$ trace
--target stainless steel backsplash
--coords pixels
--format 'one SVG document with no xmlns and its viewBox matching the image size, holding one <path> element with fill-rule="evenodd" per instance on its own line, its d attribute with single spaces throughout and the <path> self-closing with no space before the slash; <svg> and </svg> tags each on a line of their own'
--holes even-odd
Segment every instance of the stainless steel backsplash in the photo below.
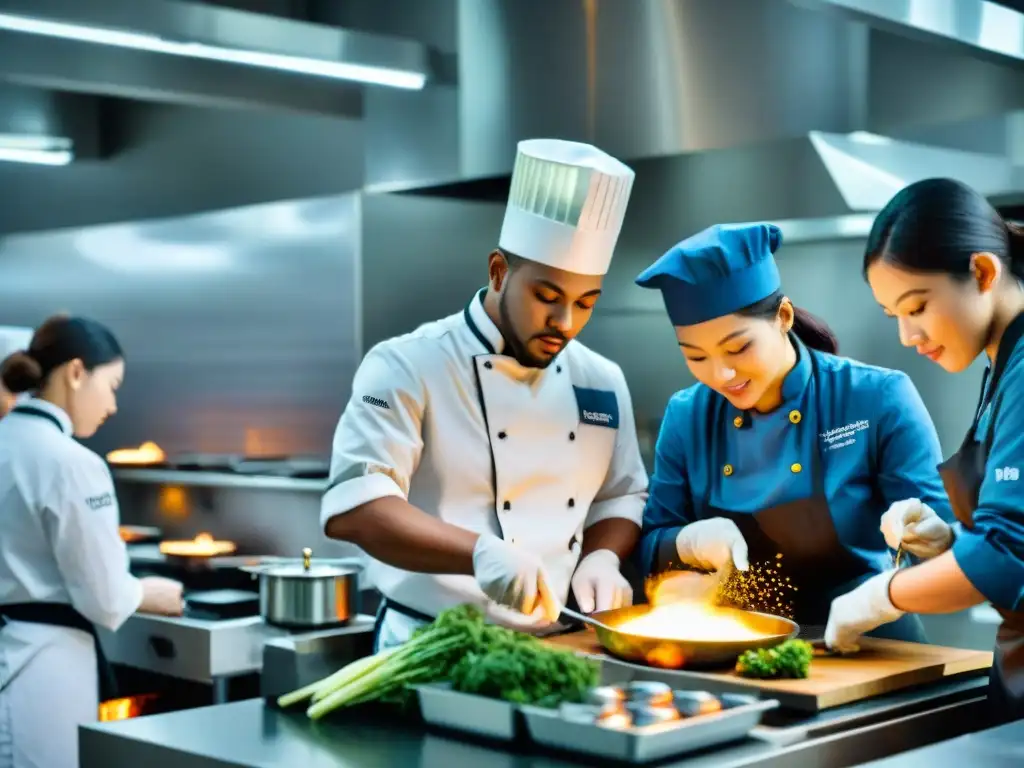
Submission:
<svg viewBox="0 0 1024 768">
<path fill-rule="evenodd" d="M 108 323 L 126 350 L 126 378 L 119 395 L 119 412 L 88 444 L 99 452 L 155 439 L 166 452 L 242 453 L 258 456 L 328 453 L 336 418 L 348 396 L 352 374 L 360 357 L 358 265 L 360 236 L 359 195 L 271 204 L 172 219 L 8 237 L 0 241 L 0 322 L 36 326 L 51 313 L 64 310 Z"/>
</svg>

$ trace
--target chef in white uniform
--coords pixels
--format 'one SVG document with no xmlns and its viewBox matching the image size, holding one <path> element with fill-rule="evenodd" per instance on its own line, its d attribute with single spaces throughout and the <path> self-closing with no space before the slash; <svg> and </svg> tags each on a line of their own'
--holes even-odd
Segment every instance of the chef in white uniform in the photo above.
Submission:
<svg viewBox="0 0 1024 768">
<path fill-rule="evenodd" d="M 111 476 L 104 461 L 73 438 L 90 436 L 116 409 L 116 391 L 124 375 L 123 354 L 114 336 L 103 325 L 87 319 L 57 316 L 44 323 L 22 350 L 7 357 L 0 367 L 0 376 L 9 392 L 26 394 L 0 422 L 0 768 L 77 768 L 79 724 L 97 721 L 98 702 L 115 697 L 115 684 L 97 643 L 95 624 L 115 630 L 136 610 L 170 614 L 182 612 L 181 584 L 163 578 L 137 579 L 129 573 L 126 549 L 119 535 L 119 510 Z"/>
<path fill-rule="evenodd" d="M 377 649 L 403 643 L 415 628 L 454 604 L 475 603 L 496 623 L 539 634 L 556 629 L 559 610 L 572 598 L 584 613 L 629 604 L 633 595 L 619 568 L 638 540 L 648 481 L 638 446 L 630 395 L 621 368 L 573 339 L 590 318 L 616 245 L 634 178 L 633 170 L 592 146 L 557 140 L 532 140 L 519 143 L 506 213 L 497 248 L 488 258 L 489 283 L 460 312 L 374 346 L 363 359 L 335 434 L 329 488 L 322 501 L 321 519 L 327 536 L 355 543 L 369 555 L 367 574 L 384 598 L 378 616 Z"/>
<path fill-rule="evenodd" d="M 0 326 L 0 362 L 16 352 L 27 348 L 32 336 L 32 329 L 12 326 Z M 0 419 L 14 406 L 17 397 L 5 388 L 2 381 L 0 381 Z"/>
</svg>

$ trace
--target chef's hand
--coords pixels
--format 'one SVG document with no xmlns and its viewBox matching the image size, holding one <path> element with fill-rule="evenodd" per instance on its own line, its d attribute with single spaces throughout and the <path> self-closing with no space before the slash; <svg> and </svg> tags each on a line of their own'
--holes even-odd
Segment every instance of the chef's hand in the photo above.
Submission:
<svg viewBox="0 0 1024 768">
<path fill-rule="evenodd" d="M 474 576 L 485 595 L 495 602 L 529 615 L 538 610 L 550 621 L 556 621 L 560 612 L 558 604 L 553 595 L 540 558 L 534 554 L 490 534 L 480 534 L 474 549 L 473 556 Z"/>
<path fill-rule="evenodd" d="M 738 527 L 730 520 L 718 517 L 694 522 L 682 528 L 676 539 L 676 547 L 679 558 L 684 564 L 705 570 L 716 571 L 726 574 L 734 567 L 743 571 L 748 570 L 748 547 Z"/>
<path fill-rule="evenodd" d="M 904 613 L 893 605 L 889 596 L 889 584 L 896 571 L 890 570 L 872 577 L 850 592 L 837 598 L 832 602 L 824 639 L 828 648 L 845 653 L 857 651 L 860 636 L 882 625 L 899 619 Z"/>
<path fill-rule="evenodd" d="M 617 554 L 608 549 L 599 549 L 590 553 L 581 560 L 571 580 L 571 588 L 576 597 L 580 612 L 587 614 L 632 605 L 632 589 L 628 581 L 620 573 L 620 560 Z"/>
<path fill-rule="evenodd" d="M 183 586 L 180 582 L 162 577 L 153 576 L 140 579 L 143 590 L 143 596 L 139 608 L 139 612 L 174 616 L 180 616 L 184 611 Z"/>
<path fill-rule="evenodd" d="M 927 505 L 915 498 L 894 502 L 882 516 L 880 527 L 887 544 L 891 549 L 896 550 L 902 545 L 903 549 L 921 558 L 931 558 L 944 552 L 951 546 L 953 538 L 953 529 Z"/>
</svg>

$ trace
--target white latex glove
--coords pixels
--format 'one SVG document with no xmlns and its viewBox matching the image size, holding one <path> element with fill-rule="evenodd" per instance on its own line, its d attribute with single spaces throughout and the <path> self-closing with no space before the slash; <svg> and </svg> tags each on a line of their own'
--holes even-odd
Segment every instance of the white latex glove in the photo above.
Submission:
<svg viewBox="0 0 1024 768">
<path fill-rule="evenodd" d="M 534 554 L 490 534 L 481 534 L 474 548 L 473 561 L 475 579 L 485 595 L 497 603 L 529 615 L 539 610 L 552 622 L 558 620 L 559 606 L 552 593 L 540 558 Z"/>
<path fill-rule="evenodd" d="M 684 564 L 705 570 L 728 573 L 734 565 L 737 569 L 744 571 L 748 569 L 748 547 L 739 529 L 732 521 L 725 518 L 712 518 L 692 523 L 682 528 L 676 539 L 676 547 L 679 558 Z"/>
<path fill-rule="evenodd" d="M 904 613 L 893 605 L 889 596 L 889 584 L 896 571 L 890 570 L 872 577 L 852 591 L 837 598 L 832 602 L 824 639 L 829 648 L 843 653 L 857 651 L 860 636 L 882 625 L 899 619 Z"/>
<path fill-rule="evenodd" d="M 580 612 L 587 614 L 632 605 L 632 589 L 628 581 L 621 575 L 619 556 L 608 549 L 599 549 L 590 553 L 581 560 L 571 580 L 571 587 L 576 597 Z"/>
<path fill-rule="evenodd" d="M 927 505 L 915 498 L 894 502 L 882 516 L 880 528 L 890 549 L 897 550 L 901 544 L 903 549 L 921 558 L 931 558 L 944 552 L 951 546 L 953 538 L 953 529 Z"/>
</svg>

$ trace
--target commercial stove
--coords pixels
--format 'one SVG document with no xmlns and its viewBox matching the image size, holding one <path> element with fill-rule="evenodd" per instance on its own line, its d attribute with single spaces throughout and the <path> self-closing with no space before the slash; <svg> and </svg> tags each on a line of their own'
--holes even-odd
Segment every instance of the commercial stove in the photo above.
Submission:
<svg viewBox="0 0 1024 768">
<path fill-rule="evenodd" d="M 304 636 L 312 631 L 287 629 L 266 623 L 259 615 L 258 583 L 251 574 L 239 570 L 239 566 L 276 559 L 247 556 L 211 558 L 196 562 L 185 562 L 162 556 L 157 544 L 129 544 L 131 571 L 138 576 L 157 575 L 178 579 L 183 583 L 186 602 L 183 616 L 173 617 L 134 613 L 116 632 L 99 629 L 100 641 L 126 697 L 121 714 L 111 714 L 111 720 L 221 703 L 258 695 L 264 659 L 263 645 L 270 640 Z M 313 635 L 363 638 L 352 641 L 368 647 L 373 634 L 374 616 L 357 613 L 347 624 L 318 630 Z"/>
</svg>

